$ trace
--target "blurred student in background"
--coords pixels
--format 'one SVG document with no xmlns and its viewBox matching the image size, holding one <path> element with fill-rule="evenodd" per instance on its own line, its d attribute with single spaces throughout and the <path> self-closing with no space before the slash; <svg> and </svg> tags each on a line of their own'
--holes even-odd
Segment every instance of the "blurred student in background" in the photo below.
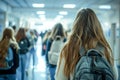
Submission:
<svg viewBox="0 0 120 80">
<path fill-rule="evenodd" d="M 50 51 L 52 43 L 56 38 L 58 36 L 63 39 L 64 43 L 66 40 L 66 38 L 63 26 L 61 23 L 59 23 L 55 24 L 55 25 L 47 41 L 46 50 L 46 61 L 49 68 L 50 74 L 50 76 L 51 80 L 56 80 L 54 78 L 56 67 L 57 65 L 50 64 L 49 62 L 48 55 L 49 50 Z M 56 50 L 57 48 L 59 46 L 56 46 Z"/>
<path fill-rule="evenodd" d="M 42 56 L 45 55 L 46 49 L 46 44 L 50 34 L 51 34 L 51 31 L 47 31 L 45 34 L 44 38 L 43 36 L 42 45 L 42 55 L 41 53 Z"/>
<path fill-rule="evenodd" d="M 17 80 L 25 80 L 26 73 L 25 69 L 26 71 L 27 58 L 28 60 L 27 54 L 29 50 L 30 46 L 30 42 L 27 37 L 26 34 L 25 28 L 19 28 L 19 29 L 16 35 L 16 40 L 20 48 L 19 51 L 19 56 L 20 62 L 18 70 L 18 72 L 19 76 L 18 74 L 19 79 Z"/>
</svg>

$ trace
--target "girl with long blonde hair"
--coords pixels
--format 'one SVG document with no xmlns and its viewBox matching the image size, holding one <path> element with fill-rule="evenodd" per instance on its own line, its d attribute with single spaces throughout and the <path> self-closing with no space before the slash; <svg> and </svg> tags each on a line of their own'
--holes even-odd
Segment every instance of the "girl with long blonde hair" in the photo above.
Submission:
<svg viewBox="0 0 120 80">
<path fill-rule="evenodd" d="M 102 52 L 104 56 L 110 64 L 112 67 L 114 63 L 114 62 L 112 58 L 111 59 L 112 53 L 112 51 L 103 33 L 102 27 L 95 13 L 92 9 L 86 8 L 88 9 L 83 9 L 78 12 L 73 24 L 73 28 L 70 36 L 61 52 L 60 58 L 59 60 L 57 69 L 55 78 L 57 79 L 55 80 L 68 80 L 69 77 L 70 79 L 71 80 L 72 80 L 73 75 L 75 67 L 76 67 L 77 63 L 81 57 L 80 53 L 81 54 L 82 54 L 81 50 L 82 48 L 86 51 L 90 49 L 98 49 Z"/>
<path fill-rule="evenodd" d="M 9 54 L 6 54 L 9 52 L 8 48 L 11 48 L 12 49 L 13 57 L 13 66 L 9 69 L 5 69 L 7 70 L 3 69 L 5 70 L 1 69 L 0 70 L 0 80 L 7 80 L 5 79 L 10 80 L 16 80 L 16 69 L 18 68 L 19 64 L 19 58 L 17 52 L 18 54 L 18 48 L 19 48 L 15 38 L 14 37 L 14 32 L 12 28 L 10 27 L 8 27 L 4 29 L 2 38 L 0 42 L 0 63 L 1 65 L 2 61 L 5 61 L 3 60 L 7 58 L 5 57 Z"/>
</svg>

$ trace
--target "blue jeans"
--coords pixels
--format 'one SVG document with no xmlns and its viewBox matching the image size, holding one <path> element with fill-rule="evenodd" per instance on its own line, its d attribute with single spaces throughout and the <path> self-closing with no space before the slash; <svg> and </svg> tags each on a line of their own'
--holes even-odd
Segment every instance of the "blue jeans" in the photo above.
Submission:
<svg viewBox="0 0 120 80">
<path fill-rule="evenodd" d="M 26 68 L 27 58 L 27 54 L 26 56 L 27 52 L 26 54 L 20 54 L 19 57 L 20 61 L 19 59 L 19 66 L 17 70 L 17 79 L 20 80 L 27 80 L 25 79 L 26 77 L 26 70 L 25 72 Z"/>
<path fill-rule="evenodd" d="M 32 54 L 33 62 L 33 66 L 37 65 L 36 64 L 36 60 L 37 62 L 36 57 L 37 59 L 36 55 L 36 52 L 34 47 L 32 47 L 30 51 L 31 56 Z"/>
<path fill-rule="evenodd" d="M 0 80 L 16 80 L 16 74 L 7 74 L 5 75 L 0 75 Z"/>
<path fill-rule="evenodd" d="M 55 80 L 54 76 L 55 76 L 56 67 L 49 67 L 50 75 L 51 80 Z"/>
</svg>

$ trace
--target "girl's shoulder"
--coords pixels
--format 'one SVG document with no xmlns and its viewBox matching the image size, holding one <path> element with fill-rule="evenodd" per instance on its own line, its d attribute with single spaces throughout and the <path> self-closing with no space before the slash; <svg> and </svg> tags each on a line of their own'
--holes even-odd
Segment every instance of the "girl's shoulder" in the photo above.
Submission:
<svg viewBox="0 0 120 80">
<path fill-rule="evenodd" d="M 18 43 L 17 42 L 13 42 L 9 44 L 11 45 L 9 47 L 13 48 L 12 49 L 17 51 L 19 47 L 18 48 Z"/>
</svg>

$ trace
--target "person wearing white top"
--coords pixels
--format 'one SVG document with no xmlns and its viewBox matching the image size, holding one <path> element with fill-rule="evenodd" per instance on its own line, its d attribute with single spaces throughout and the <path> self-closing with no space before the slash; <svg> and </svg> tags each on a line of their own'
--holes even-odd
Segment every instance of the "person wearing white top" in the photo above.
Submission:
<svg viewBox="0 0 120 80">
<path fill-rule="evenodd" d="M 112 68 L 113 66 L 114 68 L 114 63 L 113 56 L 111 48 L 109 44 L 105 38 L 102 28 L 102 27 L 95 13 L 92 9 L 88 8 L 84 9 L 83 9 L 79 11 L 78 12 L 73 24 L 73 28 L 70 36 L 69 37 L 69 38 L 66 43 L 61 52 L 58 63 L 55 75 L 55 80 L 73 80 L 74 70 L 77 64 L 77 63 L 81 57 L 80 52 L 82 51 L 80 51 L 82 47 L 83 47 L 85 51 L 88 51 L 90 49 L 94 49 L 98 47 L 103 47 L 103 55 L 106 59 Z M 114 77 L 117 75 L 115 72 Z M 117 80 L 117 77 L 116 78 Z"/>
</svg>

